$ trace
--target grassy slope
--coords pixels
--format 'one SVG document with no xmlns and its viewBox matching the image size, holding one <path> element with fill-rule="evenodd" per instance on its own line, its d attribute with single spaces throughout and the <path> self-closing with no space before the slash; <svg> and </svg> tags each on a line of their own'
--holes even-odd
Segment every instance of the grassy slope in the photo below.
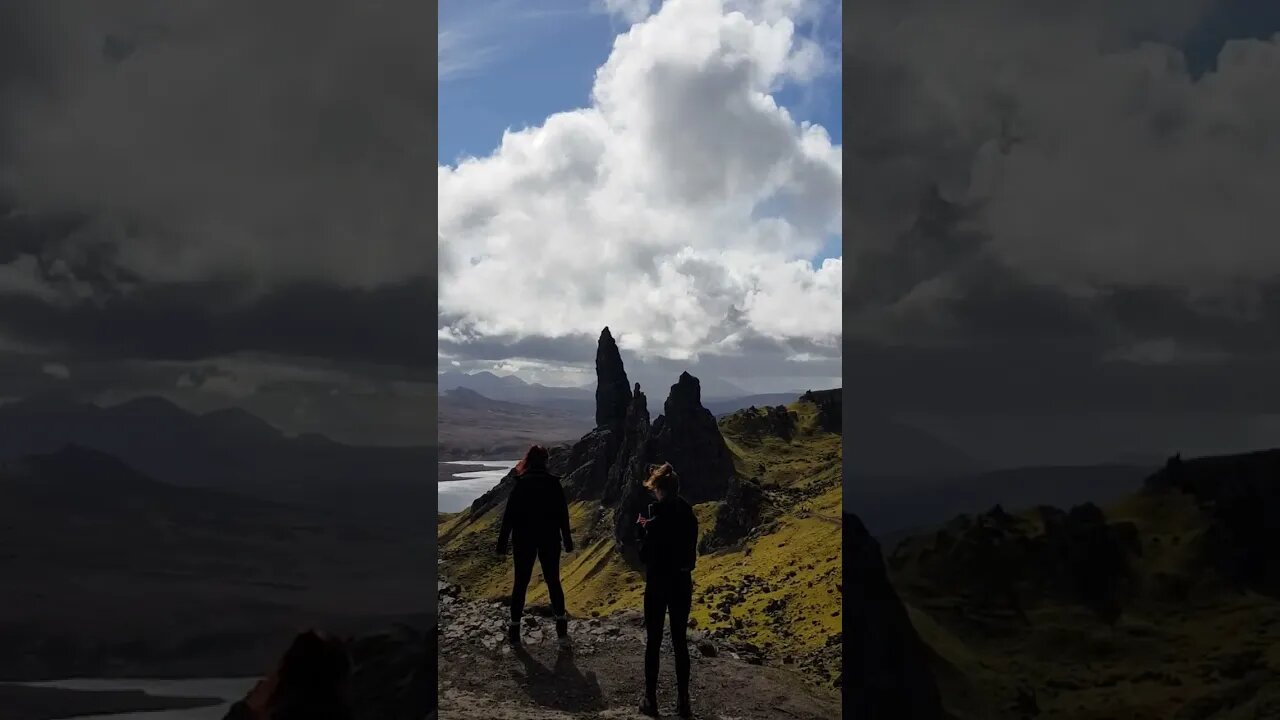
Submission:
<svg viewBox="0 0 1280 720">
<path fill-rule="evenodd" d="M 695 602 L 692 615 L 700 629 L 737 627 L 734 638 L 753 643 L 778 660 L 784 655 L 802 655 L 822 648 L 833 634 L 841 632 L 840 595 L 836 586 L 840 579 L 841 437 L 816 429 L 816 406 L 797 403 L 790 408 L 798 414 L 800 431 L 790 444 L 778 438 L 757 439 L 736 433 L 729 418 L 720 425 L 742 474 L 759 477 L 776 504 L 776 513 L 766 517 L 766 531 L 737 548 L 700 556 L 695 573 Z M 571 522 L 578 547 L 562 560 L 561 574 L 570 613 L 581 616 L 642 608 L 643 576 L 626 565 L 612 547 L 610 510 L 603 510 L 593 503 L 582 502 L 571 505 Z M 439 531 L 443 574 L 461 583 L 471 596 L 498 598 L 510 592 L 511 572 L 509 559 L 501 560 L 493 554 L 501 506 L 470 524 L 464 513 L 442 516 Z M 713 527 L 716 502 L 695 506 L 703 533 Z M 546 602 L 546 591 L 538 571 L 529 592 L 529 603 Z M 711 618 L 726 599 L 730 600 L 728 617 Z M 781 611 L 764 612 L 771 600 L 781 603 Z"/>
<path fill-rule="evenodd" d="M 1138 526 L 1144 549 L 1137 568 L 1143 588 L 1154 588 L 1158 575 L 1175 575 L 1192 581 L 1193 589 L 1186 601 L 1163 600 L 1147 590 L 1132 602 L 1114 628 L 1069 603 L 1045 603 L 1028 612 L 1030 625 L 987 619 L 984 627 L 965 620 L 954 597 L 915 574 L 911 562 L 893 574 L 893 581 L 908 604 L 916 629 L 938 657 L 939 681 L 949 707 L 963 718 L 1019 717 L 1008 709 L 1019 687 L 1035 688 L 1042 718 L 1100 719 L 1239 718 L 1280 717 L 1280 605 L 1276 599 L 1224 590 L 1200 557 L 1197 541 L 1207 522 L 1188 495 L 1170 494 L 1129 497 L 1107 510 L 1108 521 L 1131 521 Z M 906 540 L 904 551 L 911 552 L 928 544 L 927 535 Z"/>
</svg>

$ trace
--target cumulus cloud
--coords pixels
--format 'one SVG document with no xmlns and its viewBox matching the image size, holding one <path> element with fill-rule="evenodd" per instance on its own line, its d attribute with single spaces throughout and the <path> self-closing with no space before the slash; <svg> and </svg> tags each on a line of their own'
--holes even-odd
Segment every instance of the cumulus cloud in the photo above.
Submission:
<svg viewBox="0 0 1280 720">
<path fill-rule="evenodd" d="M 1073 68 L 1074 82 L 1058 84 L 1058 93 L 1048 91 L 1049 82 L 1028 82 L 1029 91 L 1020 95 L 1021 132 L 1030 139 L 980 170 L 998 176 L 987 195 L 987 219 L 999 252 L 1037 279 L 1070 285 L 1088 283 L 1160 283 L 1220 291 L 1241 280 L 1255 282 L 1280 273 L 1280 245 L 1275 242 L 1275 229 L 1280 226 L 1280 205 L 1270 201 L 1280 169 L 1280 144 L 1273 139 L 1280 122 L 1280 99 L 1271 90 L 1280 74 L 1280 34 L 1269 40 L 1232 40 L 1221 49 L 1216 70 L 1193 79 L 1179 50 L 1151 43 L 1125 52 L 1097 56 L 1088 66 Z"/>
<path fill-rule="evenodd" d="M 1280 76 L 1280 37 L 1227 40 L 1209 72 L 1194 72 L 1179 44 L 1212 7 L 1204 0 L 1163 3 L 1069 3 L 1052 12 L 1040 3 L 1012 5 L 995 0 L 962 4 L 923 0 L 910 3 L 873 5 L 863 12 L 845 61 L 850 80 L 854 146 L 850 164 L 859 169 L 850 195 L 860 210 L 850 222 L 861 230 L 848 238 L 855 272 L 919 219 L 921 190 L 936 183 L 948 198 L 971 209 L 969 229 L 984 236 L 983 251 L 1024 283 L 1061 289 L 1073 301 L 1091 301 L 1118 288 L 1151 286 L 1184 288 L 1201 305 L 1233 305 L 1245 315 L 1258 309 L 1261 285 L 1280 274 L 1280 246 L 1274 242 L 1280 207 L 1267 199 L 1280 172 L 1280 149 L 1272 130 L 1280 121 L 1280 102 L 1269 90 Z M 957 257 L 917 279 L 915 300 L 926 305 L 971 290 L 955 287 L 955 272 L 973 259 Z"/>
<path fill-rule="evenodd" d="M 461 346 L 485 337 L 525 338 L 594 335 L 605 324 L 617 329 L 622 347 L 654 357 L 687 358 L 701 352 L 737 353 L 747 338 L 806 339 L 837 345 L 840 334 L 840 258 L 811 263 L 826 240 L 841 231 L 841 151 L 824 128 L 796 120 L 772 95 L 786 83 L 810 83 L 833 59 L 797 32 L 795 17 L 812 10 L 807 3 L 670 0 L 617 37 L 607 61 L 597 70 L 589 107 L 554 114 L 535 127 L 507 132 L 492 154 L 438 167 L 441 342 Z"/>
<path fill-rule="evenodd" d="M 630 23 L 641 22 L 651 14 L 653 3 L 649 0 L 601 0 L 601 4 L 604 10 Z"/>
<path fill-rule="evenodd" d="M 69 379 L 71 375 L 70 370 L 65 364 L 59 363 L 44 363 L 41 369 L 43 373 L 52 377 L 64 380 Z"/>
<path fill-rule="evenodd" d="M 886 0 L 862 4 L 847 26 L 844 66 L 850 166 L 844 328 L 864 371 L 849 382 L 880 407 L 961 411 L 1074 412 L 1135 410 L 1270 412 L 1279 402 L 1269 368 L 1280 354 L 1280 248 L 1274 241 L 1280 209 L 1270 198 L 1280 170 L 1280 144 L 1274 142 L 1280 107 L 1271 89 L 1280 77 L 1280 35 L 1244 7 L 1231 8 L 1237 38 L 1222 21 L 1229 4 L 1212 0 L 1131 3 Z"/>
</svg>

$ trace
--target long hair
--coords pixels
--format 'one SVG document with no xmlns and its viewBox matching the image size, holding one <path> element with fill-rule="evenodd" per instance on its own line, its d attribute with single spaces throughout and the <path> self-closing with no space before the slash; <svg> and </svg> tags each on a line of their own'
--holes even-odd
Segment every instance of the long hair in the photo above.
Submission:
<svg viewBox="0 0 1280 720">
<path fill-rule="evenodd" d="M 670 463 L 666 462 L 660 465 L 652 466 L 648 478 L 643 482 L 644 487 L 650 490 L 661 490 L 665 495 L 674 496 L 679 494 L 680 486 L 679 477 Z"/>
<path fill-rule="evenodd" d="M 548 452 L 544 447 L 535 444 L 530 447 L 524 456 L 517 464 L 514 469 L 515 476 L 521 476 L 532 471 L 541 471 L 545 472 L 547 470 Z"/>
</svg>

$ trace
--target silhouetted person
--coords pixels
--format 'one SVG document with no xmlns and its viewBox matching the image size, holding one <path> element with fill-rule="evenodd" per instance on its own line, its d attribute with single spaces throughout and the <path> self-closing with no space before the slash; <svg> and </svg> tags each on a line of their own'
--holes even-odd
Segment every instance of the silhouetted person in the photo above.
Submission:
<svg viewBox="0 0 1280 720">
<path fill-rule="evenodd" d="M 508 540 L 513 540 L 515 577 L 510 606 L 509 640 L 514 644 L 520 643 L 520 622 L 535 560 L 539 561 L 556 621 L 557 634 L 562 644 L 568 641 L 565 601 L 559 575 L 560 549 L 562 543 L 565 552 L 573 551 L 567 502 L 558 478 L 547 470 L 548 453 L 544 447 L 533 445 L 515 468 L 516 484 L 507 500 L 497 548 L 498 553 L 506 555 Z"/>
<path fill-rule="evenodd" d="M 654 493 L 657 502 L 649 505 L 649 515 L 640 514 L 637 519 L 637 531 L 641 542 L 640 557 L 646 568 L 646 584 L 644 598 L 644 612 L 647 634 L 645 653 L 645 693 L 639 710 L 646 715 L 657 716 L 656 694 L 661 646 L 665 616 L 670 615 L 670 632 L 675 660 L 678 691 L 677 713 L 682 717 L 692 717 L 689 688 L 690 664 L 686 633 L 692 601 L 692 573 L 697 555 L 698 523 L 692 507 L 679 493 L 679 478 L 669 462 L 653 469 L 643 485 Z"/>
<path fill-rule="evenodd" d="M 255 687 L 244 700 L 235 704 L 227 717 L 246 720 L 353 720 L 346 698 L 346 686 L 351 670 L 351 662 L 344 643 L 311 630 L 298 635 L 285 653 L 276 669 Z"/>
</svg>

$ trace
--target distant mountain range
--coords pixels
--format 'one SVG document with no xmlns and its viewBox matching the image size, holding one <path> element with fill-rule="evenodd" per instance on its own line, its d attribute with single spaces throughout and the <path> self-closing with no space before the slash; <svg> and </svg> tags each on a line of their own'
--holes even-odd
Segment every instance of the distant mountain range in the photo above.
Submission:
<svg viewBox="0 0 1280 720">
<path fill-rule="evenodd" d="M 437 434 L 442 459 L 504 458 L 518 456 L 530 443 L 557 444 L 574 440 L 593 428 L 596 403 L 595 388 L 556 387 L 526 382 L 516 376 L 501 376 L 488 372 L 470 374 L 448 372 L 440 375 L 439 409 Z M 801 392 L 750 395 L 731 384 L 711 381 L 720 391 L 734 393 L 730 396 L 704 400 L 704 406 L 718 417 L 752 406 L 765 407 L 795 403 Z M 650 406 L 652 416 L 662 414 L 661 404 Z M 671 383 L 655 386 L 663 397 Z"/>
<path fill-rule="evenodd" d="M 53 399 L 21 401 L 0 406 L 0 460 L 54 452 L 71 443 L 113 455 L 146 475 L 171 485 L 216 489 L 297 506 L 321 508 L 377 522 L 416 523 L 430 517 L 435 503 L 432 478 L 438 456 L 435 447 L 366 447 L 343 445 L 319 435 L 288 436 L 249 412 L 235 408 L 195 415 L 163 398 L 145 397 L 109 407 Z"/>
<path fill-rule="evenodd" d="M 475 391 L 464 388 L 453 388 L 439 397 L 438 438 L 441 459 L 490 459 L 518 457 L 531 444 L 555 445 L 575 439 L 591 429 L 594 422 L 590 412 L 577 412 L 551 407 L 540 407 L 492 399 Z"/>
<path fill-rule="evenodd" d="M 999 504 L 1011 512 L 1043 505 L 1069 507 L 1087 502 L 1109 503 L 1136 491 L 1155 467 L 1149 466 L 1105 465 L 1031 467 L 1000 470 L 960 476 L 930 479 L 917 478 L 894 485 L 885 481 L 863 485 L 852 483 L 846 488 L 845 505 L 862 516 L 870 532 L 884 540 L 888 550 L 896 539 L 924 527 L 934 526 L 960 514 L 984 512 Z"/>
<path fill-rule="evenodd" d="M 559 387 L 527 382 L 513 375 L 502 376 L 486 371 L 471 374 L 454 371 L 449 371 L 438 375 L 438 393 L 443 395 L 450 391 L 460 389 L 470 390 L 491 399 L 526 404 L 538 404 L 550 400 L 592 400 L 594 396 L 594 388 L 578 387 Z"/>
<path fill-rule="evenodd" d="M 854 413 L 846 422 L 846 434 L 849 444 L 850 453 L 846 460 L 845 473 L 857 484 L 873 484 L 883 478 L 893 478 L 896 486 L 901 478 L 951 476 L 971 474 L 987 469 L 986 463 L 956 448 L 927 431 L 883 416 Z"/>
<path fill-rule="evenodd" d="M 537 406 L 573 410 L 585 408 L 588 413 L 594 410 L 595 384 L 580 387 L 564 386 L 549 386 L 538 383 L 529 383 L 514 375 L 501 376 L 487 371 L 468 374 L 456 371 L 449 371 L 438 375 L 439 395 L 460 388 L 474 391 L 491 399 Z M 703 390 L 704 400 L 729 400 L 747 397 L 752 394 L 726 380 L 709 378 Z M 631 378 L 658 397 L 664 396 L 672 381 L 638 376 Z M 802 391 L 777 395 L 790 397 L 792 402 Z"/>
<path fill-rule="evenodd" d="M 996 469 L 922 429 L 884 417 L 860 415 L 846 422 L 849 451 L 845 463 L 845 511 L 859 514 L 868 530 L 892 548 L 892 540 L 918 528 L 935 525 L 959 514 L 987 511 L 999 503 L 1011 511 L 1041 505 L 1068 506 L 1088 501 L 1109 502 L 1136 490 L 1159 463 L 1138 457 L 1127 458 L 1130 462 L 1080 464 L 1076 466 L 1034 466 Z"/>
<path fill-rule="evenodd" d="M 0 677 L 33 680 L 54 677 L 97 677 L 113 673 L 149 677 L 157 673 L 186 673 L 190 676 L 235 676 L 257 671 L 298 627 L 311 624 L 363 633 L 397 618 L 406 620 L 428 613 L 429 582 L 420 559 L 431 550 L 435 527 L 429 523 L 388 530 L 347 523 L 328 512 L 271 502 L 209 488 L 184 487 L 156 480 L 112 455 L 78 445 L 67 445 L 54 452 L 7 459 L 0 464 L 0 535 L 0 645 Z M 233 423 L 232 432 L 252 428 Z"/>
</svg>

